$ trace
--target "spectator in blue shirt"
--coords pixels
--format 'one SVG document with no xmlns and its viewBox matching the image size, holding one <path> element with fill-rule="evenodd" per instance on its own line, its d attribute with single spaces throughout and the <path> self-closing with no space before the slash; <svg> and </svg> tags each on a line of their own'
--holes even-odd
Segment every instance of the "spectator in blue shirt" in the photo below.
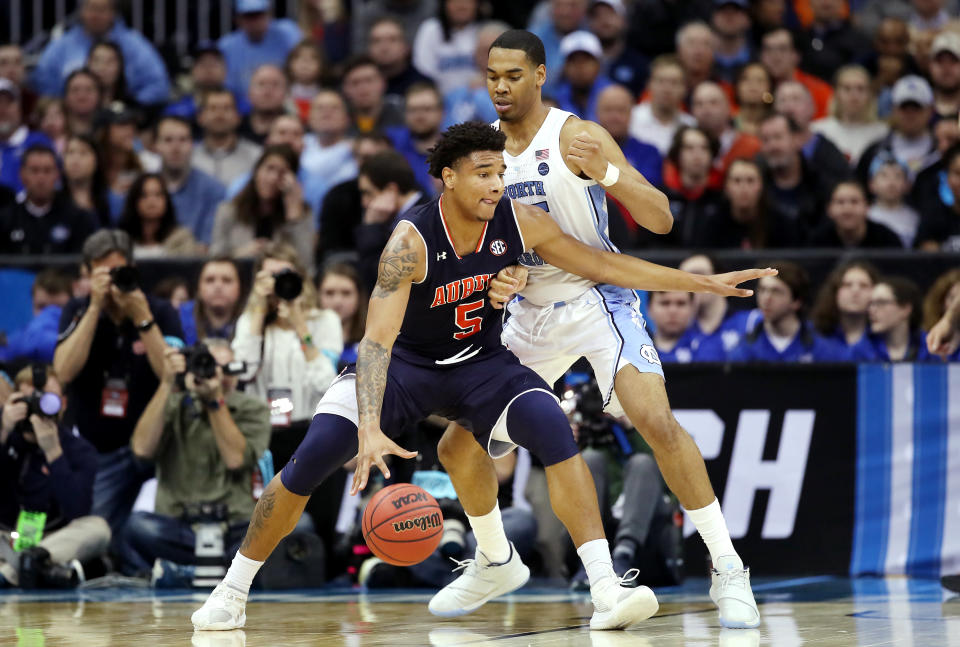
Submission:
<svg viewBox="0 0 960 647">
<path fill-rule="evenodd" d="M 809 290 L 809 280 L 805 270 L 796 264 L 784 261 L 771 264 L 779 272 L 778 276 L 761 278 L 756 289 L 758 307 L 763 314 L 763 321 L 755 326 L 729 355 L 730 361 L 743 362 L 796 362 L 803 363 L 848 361 L 851 353 L 842 346 L 817 334 L 813 326 L 802 320 Z"/>
<path fill-rule="evenodd" d="M 812 322 L 820 334 L 848 348 L 854 361 L 869 361 L 877 358 L 869 333 L 868 309 L 873 289 L 880 276 L 878 270 L 866 260 L 854 260 L 842 264 L 832 271 L 820 290 L 811 315 Z"/>
<path fill-rule="evenodd" d="M 322 89 L 312 101 L 308 124 L 310 131 L 303 138 L 304 145 L 301 157 L 301 167 L 316 176 L 324 178 L 326 185 L 331 187 L 356 177 L 358 168 L 353 156 L 353 141 L 347 134 L 350 127 L 350 119 L 346 99 L 335 89 Z"/>
<path fill-rule="evenodd" d="M 0 361 L 27 360 L 31 362 L 48 363 L 52 362 L 58 334 L 59 321 L 63 306 L 71 299 L 71 279 L 55 269 L 47 269 L 36 275 L 32 288 L 33 318 L 25 327 L 9 335 L 4 346 L 0 347 Z"/>
<path fill-rule="evenodd" d="M 250 84 L 254 73 L 259 67 L 268 64 L 282 67 L 290 51 L 302 38 L 300 30 L 296 23 L 288 19 L 273 19 L 269 12 L 270 8 L 270 0 L 236 0 L 235 7 L 239 29 L 220 38 L 218 45 L 225 59 L 227 70 L 227 86 L 235 95 L 244 96 Z"/>
<path fill-rule="evenodd" d="M 559 107 L 573 113 L 586 120 L 596 121 L 596 104 L 599 93 L 612 83 L 607 77 L 601 75 L 602 59 L 602 49 L 599 39 L 588 31 L 576 31 L 564 37 L 560 45 L 561 53 L 564 57 L 563 76 L 553 95 Z"/>
<path fill-rule="evenodd" d="M 614 82 L 624 85 L 636 96 L 640 96 L 645 89 L 649 76 L 649 60 L 627 42 L 627 10 L 622 0 L 594 0 L 589 11 L 590 31 L 598 37 L 603 48 L 604 74 Z"/>
<path fill-rule="evenodd" d="M 714 67 L 717 77 L 728 82 L 732 82 L 738 70 L 754 58 L 749 38 L 751 26 L 750 4 L 748 0 L 713 0 L 714 7 L 711 19 L 711 23 L 717 42 Z"/>
<path fill-rule="evenodd" d="M 128 83 L 128 90 L 140 104 L 151 105 L 163 103 L 169 98 L 170 85 L 164 63 L 151 43 L 141 34 L 127 27 L 116 13 L 115 0 L 84 0 L 80 10 L 80 22 L 68 30 L 59 38 L 51 42 L 44 50 L 34 71 L 33 84 L 39 94 L 60 96 L 68 74 L 83 65 L 93 44 L 101 40 L 109 40 L 120 46 L 125 63 L 124 75 Z"/>
<path fill-rule="evenodd" d="M 658 187 L 662 186 L 663 159 L 655 146 L 638 140 L 629 134 L 629 128 L 632 108 L 636 103 L 633 95 L 625 86 L 615 83 L 608 86 L 599 93 L 596 102 L 596 121 L 607 130 L 619 145 L 629 164 L 643 175 L 645 179 L 653 185 Z"/>
<path fill-rule="evenodd" d="M 690 327 L 698 336 L 719 342 L 724 353 L 729 354 L 740 342 L 742 338 L 762 320 L 762 313 L 757 309 L 731 311 L 726 297 L 703 293 L 694 294 L 695 315 Z M 711 275 L 717 272 L 714 262 L 709 256 L 698 254 L 685 259 L 680 265 L 679 269 L 696 274 Z"/>
<path fill-rule="evenodd" d="M 217 179 L 191 165 L 193 144 L 190 123 L 181 117 L 165 116 L 158 121 L 155 131 L 155 148 L 161 159 L 162 164 L 160 173 L 167 185 L 179 224 L 189 229 L 196 240 L 206 245 L 211 242 L 214 215 L 217 207 L 224 197 L 225 189 Z"/>
<path fill-rule="evenodd" d="M 23 188 L 20 176 L 20 163 L 23 152 L 35 144 L 53 148 L 53 144 L 44 133 L 31 131 L 23 122 L 21 104 L 21 95 L 19 87 L 13 82 L 4 78 L 0 78 L 0 183 L 17 193 Z"/>
<path fill-rule="evenodd" d="M 665 363 L 679 363 L 723 361 L 725 356 L 719 339 L 700 336 L 691 325 L 694 313 L 694 293 L 679 291 L 670 292 L 651 292 L 649 296 L 648 313 L 654 327 L 653 340 L 661 361 Z"/>
<path fill-rule="evenodd" d="M 422 83 L 411 86 L 407 92 L 404 111 L 406 126 L 390 128 L 386 131 L 397 151 L 404 155 L 414 172 L 417 183 L 429 196 L 438 194 L 435 180 L 430 176 L 427 155 L 428 150 L 434 146 L 439 139 L 441 126 L 443 119 L 443 100 L 437 88 L 429 83 Z"/>
<path fill-rule="evenodd" d="M 536 12 L 532 15 L 528 30 L 540 38 L 544 46 L 546 57 L 547 80 L 542 89 L 544 96 L 554 96 L 561 78 L 565 56 L 560 51 L 561 40 L 567 35 L 579 29 L 587 29 L 586 18 L 588 0 L 549 0 L 549 16 L 539 17 Z"/>
<path fill-rule="evenodd" d="M 869 305 L 870 332 L 876 355 L 874 359 L 886 362 L 929 360 L 929 354 L 926 349 L 925 336 L 920 329 L 921 313 L 920 292 L 916 284 L 904 277 L 882 277 L 873 288 Z"/>
<path fill-rule="evenodd" d="M 199 94 L 226 86 L 227 74 L 226 62 L 223 54 L 215 43 L 209 40 L 200 42 L 192 52 L 193 63 L 190 70 L 192 93 L 186 94 L 168 105 L 163 114 L 178 116 L 190 121 L 194 129 L 194 138 L 199 139 L 202 133 L 195 122 L 199 106 Z M 250 110 L 245 88 L 243 92 L 234 95 L 239 113 L 244 117 Z"/>
<path fill-rule="evenodd" d="M 205 262 L 200 271 L 197 284 L 196 298 L 180 305 L 179 314 L 184 336 L 183 340 L 187 346 L 195 344 L 198 340 L 208 338 L 220 338 L 232 340 L 236 323 L 242 311 L 245 298 L 243 298 L 239 267 L 234 259 L 227 257 L 216 257 Z"/>
</svg>

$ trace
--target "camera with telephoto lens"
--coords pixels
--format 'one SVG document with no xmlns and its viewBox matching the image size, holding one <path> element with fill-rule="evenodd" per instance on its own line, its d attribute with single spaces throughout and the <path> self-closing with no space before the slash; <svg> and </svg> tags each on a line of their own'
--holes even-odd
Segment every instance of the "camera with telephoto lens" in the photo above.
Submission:
<svg viewBox="0 0 960 647">
<path fill-rule="evenodd" d="M 273 275 L 275 280 L 274 291 L 277 297 L 285 301 L 291 301 L 299 297 L 303 289 L 303 279 L 301 275 L 292 269 L 285 269 L 277 272 Z"/>
<path fill-rule="evenodd" d="M 115 267 L 111 269 L 110 274 L 112 283 L 122 292 L 129 293 L 134 291 L 140 288 L 140 278 L 138 270 L 134 266 L 128 265 Z"/>
<path fill-rule="evenodd" d="M 188 373 L 193 374 L 196 380 L 206 380 L 215 377 L 218 363 L 205 344 L 199 342 L 194 345 L 180 350 L 185 358 L 186 370 L 177 376 L 177 383 L 182 390 L 185 386 L 185 377 Z M 224 376 L 240 375 L 246 371 L 246 362 L 235 360 L 221 367 Z"/>
<path fill-rule="evenodd" d="M 62 400 L 57 394 L 49 392 L 34 391 L 31 395 L 19 398 L 16 402 L 24 402 L 27 406 L 27 416 L 16 424 L 13 431 L 21 433 L 34 431 L 32 425 L 29 419 L 31 415 L 37 415 L 48 418 L 55 418 L 62 408 Z"/>
<path fill-rule="evenodd" d="M 604 401 L 595 378 L 590 374 L 571 371 L 564 376 L 564 390 L 561 400 L 561 407 L 573 423 L 577 424 L 579 432 L 579 444 L 581 448 L 592 447 L 597 448 L 614 446 L 618 444 L 612 429 L 612 420 L 604 411 Z"/>
</svg>

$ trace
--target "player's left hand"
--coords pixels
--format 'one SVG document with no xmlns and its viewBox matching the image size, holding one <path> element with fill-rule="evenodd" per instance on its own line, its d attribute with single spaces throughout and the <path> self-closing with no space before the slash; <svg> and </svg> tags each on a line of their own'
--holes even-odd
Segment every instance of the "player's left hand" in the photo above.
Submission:
<svg viewBox="0 0 960 647">
<path fill-rule="evenodd" d="M 523 290 L 526 285 L 528 269 L 520 264 L 503 268 L 491 281 L 488 296 L 494 309 L 502 309 L 513 296 Z"/>
<path fill-rule="evenodd" d="M 753 290 L 736 287 L 742 283 L 768 276 L 774 276 L 778 274 L 778 270 L 771 268 L 761 269 L 756 268 L 719 274 L 703 276 L 705 292 L 726 296 L 739 297 L 749 297 L 753 295 Z"/>
<path fill-rule="evenodd" d="M 566 160 L 580 168 L 582 172 L 595 181 L 603 179 L 607 171 L 608 161 L 603 152 L 601 142 L 591 136 L 584 130 L 572 140 L 566 154 Z"/>
<path fill-rule="evenodd" d="M 373 431 L 360 428 L 357 433 L 359 442 L 356 468 L 351 488 L 351 496 L 364 489 L 367 484 L 370 470 L 375 464 L 385 478 L 390 478 L 390 472 L 383 457 L 390 454 L 409 459 L 417 457 L 418 452 L 405 450 L 388 437 L 379 429 Z"/>
</svg>

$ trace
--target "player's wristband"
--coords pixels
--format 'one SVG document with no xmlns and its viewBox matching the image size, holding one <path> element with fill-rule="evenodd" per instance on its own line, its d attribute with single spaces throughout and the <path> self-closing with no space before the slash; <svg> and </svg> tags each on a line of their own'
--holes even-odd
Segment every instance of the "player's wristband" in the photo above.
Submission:
<svg viewBox="0 0 960 647">
<path fill-rule="evenodd" d="M 606 187 L 612 186 L 619 180 L 620 172 L 619 168 L 608 161 L 608 163 L 605 176 L 599 181 L 600 184 Z"/>
</svg>

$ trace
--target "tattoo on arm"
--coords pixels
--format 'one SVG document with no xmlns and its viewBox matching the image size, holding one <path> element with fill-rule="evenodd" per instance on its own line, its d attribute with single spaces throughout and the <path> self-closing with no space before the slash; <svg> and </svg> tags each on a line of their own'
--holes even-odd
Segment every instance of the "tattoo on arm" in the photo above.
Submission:
<svg viewBox="0 0 960 647">
<path fill-rule="evenodd" d="M 357 367 L 357 398 L 360 421 L 378 419 L 381 412 L 390 356 L 389 349 L 375 341 L 365 339 L 359 344 Z"/>
<path fill-rule="evenodd" d="M 240 552 L 249 548 L 251 542 L 256 541 L 272 517 L 276 500 L 275 492 L 268 488 L 260 498 L 255 508 L 254 513 L 245 536 L 240 547 Z"/>
<path fill-rule="evenodd" d="M 398 237 L 388 245 L 381 257 L 379 264 L 378 279 L 372 294 L 372 298 L 385 298 L 396 291 L 400 284 L 406 279 L 411 277 L 416 269 L 418 260 L 418 253 L 404 237 Z"/>
</svg>

